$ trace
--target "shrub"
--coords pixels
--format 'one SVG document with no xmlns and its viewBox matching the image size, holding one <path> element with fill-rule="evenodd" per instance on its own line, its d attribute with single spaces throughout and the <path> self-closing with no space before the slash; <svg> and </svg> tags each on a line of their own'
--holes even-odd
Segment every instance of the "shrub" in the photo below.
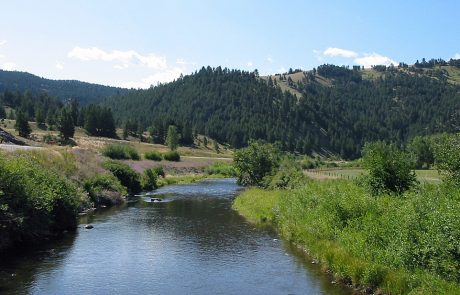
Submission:
<svg viewBox="0 0 460 295">
<path fill-rule="evenodd" d="M 228 163 L 222 162 L 215 162 L 208 166 L 205 170 L 205 172 L 210 175 L 220 175 L 228 177 L 233 177 L 237 176 L 237 174 L 234 166 Z"/>
<path fill-rule="evenodd" d="M 146 152 L 145 155 L 145 159 L 156 161 L 161 161 L 162 159 L 162 154 L 157 151 L 149 151 L 151 152 Z"/>
<path fill-rule="evenodd" d="M 141 191 L 141 187 L 140 178 L 139 174 L 128 165 L 124 163 L 115 161 L 108 161 L 103 164 L 104 168 L 110 171 L 119 180 L 121 184 L 127 188 L 129 193 L 133 194 L 137 193 Z"/>
<path fill-rule="evenodd" d="M 460 186 L 460 134 L 442 134 L 433 140 L 434 144 L 433 145 L 435 157 L 436 166 L 443 174 L 447 176 L 446 180 L 452 184 Z"/>
<path fill-rule="evenodd" d="M 162 167 L 155 167 L 153 168 L 147 169 L 145 170 L 143 175 L 142 176 L 142 188 L 145 190 L 152 190 L 158 188 L 159 184 L 158 185 L 158 180 L 160 176 L 164 178 L 165 174 Z"/>
<path fill-rule="evenodd" d="M 163 156 L 165 160 L 170 161 L 176 161 L 176 162 L 180 161 L 180 154 L 175 150 L 171 151 L 169 151 L 164 154 Z"/>
<path fill-rule="evenodd" d="M 51 169 L 47 169 L 27 154 L 20 154 L 5 161 L 0 156 L 0 229 L 0 248 L 8 246 L 8 242 L 17 243 L 37 240 L 58 231 L 74 229 L 77 224 L 77 214 L 80 201 L 84 199 L 84 194 L 71 182 Z"/>
<path fill-rule="evenodd" d="M 292 189 L 300 186 L 305 183 L 307 179 L 303 172 L 300 164 L 296 162 L 290 157 L 285 157 L 281 162 L 281 163 L 275 174 L 272 176 L 267 176 L 265 179 L 265 186 L 271 189 Z"/>
<path fill-rule="evenodd" d="M 139 160 L 140 158 L 139 154 L 135 148 L 129 145 L 119 144 L 112 144 L 105 146 L 102 151 L 103 155 L 112 159 L 126 159 Z"/>
<path fill-rule="evenodd" d="M 378 141 L 380 142 L 366 143 L 363 149 L 363 164 L 365 168 L 369 170 L 369 174 L 366 178 L 365 181 L 369 186 L 373 194 L 377 195 L 385 193 L 393 193 L 400 194 L 409 189 L 417 183 L 415 172 L 411 168 L 413 165 L 411 158 L 408 154 L 401 150 L 393 144 L 388 144 Z"/>
<path fill-rule="evenodd" d="M 275 169 L 279 166 L 280 156 L 280 152 L 278 148 L 271 144 L 267 144 L 260 141 L 250 141 L 248 147 L 236 151 L 234 157 L 234 165 L 237 172 L 238 183 L 244 185 L 255 185 L 259 186 L 263 185 L 264 178 L 268 175 L 272 174 Z"/>
<path fill-rule="evenodd" d="M 110 174 L 99 174 L 84 181 L 83 186 L 88 193 L 91 200 L 96 206 L 100 205 L 104 205 L 109 206 L 121 203 L 123 199 L 123 195 L 127 194 L 127 190 L 114 175 Z"/>
</svg>

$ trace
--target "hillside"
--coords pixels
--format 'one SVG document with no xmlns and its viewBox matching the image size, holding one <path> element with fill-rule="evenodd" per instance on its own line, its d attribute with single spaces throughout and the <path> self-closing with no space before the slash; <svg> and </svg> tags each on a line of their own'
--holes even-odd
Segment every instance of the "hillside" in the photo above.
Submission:
<svg viewBox="0 0 460 295">
<path fill-rule="evenodd" d="M 460 99 L 458 79 L 458 64 L 437 66 L 431 68 L 411 67 L 403 65 L 399 68 L 375 67 L 371 70 L 353 70 L 332 65 L 323 65 L 312 71 L 279 75 L 276 79 L 258 78 L 255 73 L 208 67 L 176 81 L 146 90 L 139 90 L 106 99 L 102 102 L 111 107 L 119 124 L 130 118 L 137 118 L 142 126 L 164 131 L 168 124 L 187 125 L 196 131 L 236 147 L 244 146 L 249 139 L 262 139 L 272 142 L 280 141 L 284 149 L 304 153 L 334 153 L 346 158 L 358 158 L 362 146 L 366 141 L 385 140 L 401 143 L 414 136 L 443 132 L 452 132 L 460 130 Z M 439 72 L 436 67 L 448 68 Z"/>
<path fill-rule="evenodd" d="M 4 92 L 6 90 L 24 92 L 26 89 L 36 95 L 45 92 L 50 96 L 59 98 L 61 100 L 67 100 L 71 98 L 78 100 L 82 104 L 100 101 L 102 98 L 118 94 L 126 93 L 129 90 L 121 88 L 106 86 L 73 80 L 54 80 L 42 78 L 26 72 L 8 71 L 0 70 L 0 92 Z"/>
</svg>

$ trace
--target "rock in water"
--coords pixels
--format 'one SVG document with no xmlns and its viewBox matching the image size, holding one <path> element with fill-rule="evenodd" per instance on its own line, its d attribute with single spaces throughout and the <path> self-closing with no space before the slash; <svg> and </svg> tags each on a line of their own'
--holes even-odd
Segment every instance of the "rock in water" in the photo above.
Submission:
<svg viewBox="0 0 460 295">
<path fill-rule="evenodd" d="M 93 229 L 94 228 L 93 225 L 89 224 L 85 226 L 85 229 Z"/>
</svg>

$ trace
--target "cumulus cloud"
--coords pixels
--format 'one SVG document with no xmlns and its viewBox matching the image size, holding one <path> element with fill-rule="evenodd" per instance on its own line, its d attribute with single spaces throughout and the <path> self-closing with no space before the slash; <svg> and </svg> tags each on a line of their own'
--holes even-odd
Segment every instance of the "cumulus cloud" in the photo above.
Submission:
<svg viewBox="0 0 460 295">
<path fill-rule="evenodd" d="M 454 59 L 460 59 L 460 53 L 456 53 L 453 58 Z"/>
<path fill-rule="evenodd" d="M 364 66 L 366 68 L 368 68 L 374 65 L 384 65 L 389 66 L 390 64 L 397 65 L 398 63 L 390 58 L 376 53 L 371 53 L 373 54 L 365 54 L 364 56 L 353 59 L 356 64 Z"/>
<path fill-rule="evenodd" d="M 183 69 L 178 67 L 174 67 L 165 71 L 158 72 L 154 74 L 148 76 L 144 78 L 139 81 L 131 81 L 122 83 L 120 87 L 131 88 L 148 88 L 156 85 L 159 83 L 169 82 L 179 77 L 183 73 Z"/>
<path fill-rule="evenodd" d="M 68 53 L 68 57 L 78 59 L 84 61 L 97 61 L 114 62 L 118 63 L 116 68 L 127 68 L 131 66 L 140 65 L 155 69 L 166 69 L 167 65 L 166 58 L 152 53 L 145 55 L 140 54 L 136 51 L 132 50 L 123 51 L 119 50 L 113 50 L 109 52 L 95 47 L 84 48 L 80 47 L 75 47 Z"/>
<path fill-rule="evenodd" d="M 8 42 L 5 40 L 0 40 L 0 46 L 2 46 L 6 44 Z"/>
<path fill-rule="evenodd" d="M 16 64 L 12 62 L 7 62 L 2 64 L 2 68 L 3 70 L 12 71 L 16 69 Z"/>
<path fill-rule="evenodd" d="M 348 58 L 354 58 L 358 56 L 358 55 L 356 52 L 344 49 L 333 47 L 328 47 L 323 53 L 324 56 L 331 56 L 333 57 L 338 56 Z"/>
<path fill-rule="evenodd" d="M 273 58 L 271 57 L 267 57 L 267 62 L 271 64 L 272 63 L 274 62 Z"/>
<path fill-rule="evenodd" d="M 248 61 L 246 65 L 248 67 L 252 67 L 253 66 L 253 62 L 252 61 Z"/>
</svg>

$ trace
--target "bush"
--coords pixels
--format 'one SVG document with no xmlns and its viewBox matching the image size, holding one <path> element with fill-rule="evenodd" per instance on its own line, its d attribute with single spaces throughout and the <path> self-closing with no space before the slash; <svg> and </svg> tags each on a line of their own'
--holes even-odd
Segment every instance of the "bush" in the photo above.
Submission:
<svg viewBox="0 0 460 295">
<path fill-rule="evenodd" d="M 91 200 L 96 206 L 103 205 L 109 206 L 119 204 L 123 201 L 123 195 L 127 195 L 127 190 L 114 175 L 108 174 L 99 174 L 84 181 L 83 186 L 88 193 Z"/>
<path fill-rule="evenodd" d="M 272 176 L 267 176 L 265 179 L 265 187 L 272 189 L 292 189 L 301 186 L 305 183 L 307 179 L 303 172 L 300 164 L 296 162 L 291 157 L 285 157 L 281 162 L 281 163 L 275 174 Z"/>
<path fill-rule="evenodd" d="M 5 161 L 2 154 L 0 160 L 0 229 L 0 250 L 15 243 L 32 242 L 60 231 L 74 229 L 77 225 L 77 214 L 80 201 L 84 199 L 84 194 L 72 183 L 66 178 L 58 174 L 53 169 L 47 169 L 27 154 L 19 154 Z"/>
<path fill-rule="evenodd" d="M 278 148 L 271 144 L 267 144 L 260 141 L 250 141 L 248 147 L 236 151 L 234 157 L 234 164 L 237 174 L 238 183 L 242 185 L 251 185 L 262 186 L 264 183 L 264 179 L 267 175 L 271 175 L 275 169 L 279 166 L 280 156 L 280 152 Z"/>
<path fill-rule="evenodd" d="M 124 187 L 126 187 L 129 193 L 133 194 L 137 193 L 141 191 L 141 187 L 140 178 L 139 174 L 128 165 L 124 163 L 115 161 L 108 161 L 103 164 L 104 168 L 110 171 L 120 182 Z"/>
<path fill-rule="evenodd" d="M 145 155 L 145 159 L 156 161 L 161 161 L 162 159 L 162 154 L 157 151 L 149 151 L 151 152 L 146 152 Z"/>
<path fill-rule="evenodd" d="M 415 172 L 411 168 L 413 165 L 410 155 L 401 150 L 393 144 L 387 144 L 383 142 L 376 142 L 372 143 L 366 143 L 363 149 L 363 164 L 365 168 L 369 170 L 369 175 L 365 177 L 365 181 L 374 195 L 393 193 L 400 194 L 414 186 L 417 182 Z"/>
<path fill-rule="evenodd" d="M 460 186 L 460 134 L 442 134 L 434 139 L 433 142 L 434 142 L 433 146 L 435 157 L 436 166 L 443 174 L 447 176 L 446 179 L 448 182 L 454 185 Z"/>
<path fill-rule="evenodd" d="M 158 188 L 159 184 L 158 185 L 158 180 L 160 176 L 164 178 L 165 174 L 162 167 L 155 167 L 153 168 L 147 169 L 145 170 L 143 175 L 142 176 L 142 188 L 145 190 L 152 190 Z"/>
<path fill-rule="evenodd" d="M 165 160 L 170 161 L 176 161 L 176 162 L 180 161 L 180 154 L 175 150 L 171 151 L 169 151 L 164 154 L 163 156 Z"/>
<path fill-rule="evenodd" d="M 236 171 L 234 166 L 228 163 L 222 162 L 215 162 L 208 166 L 205 170 L 205 172 L 210 175 L 221 175 L 227 177 L 236 177 L 237 175 Z"/>
<path fill-rule="evenodd" d="M 139 154 L 135 148 L 129 145 L 119 144 L 112 144 L 105 146 L 102 150 L 103 155 L 112 159 L 126 159 L 139 160 L 140 158 Z"/>
</svg>

